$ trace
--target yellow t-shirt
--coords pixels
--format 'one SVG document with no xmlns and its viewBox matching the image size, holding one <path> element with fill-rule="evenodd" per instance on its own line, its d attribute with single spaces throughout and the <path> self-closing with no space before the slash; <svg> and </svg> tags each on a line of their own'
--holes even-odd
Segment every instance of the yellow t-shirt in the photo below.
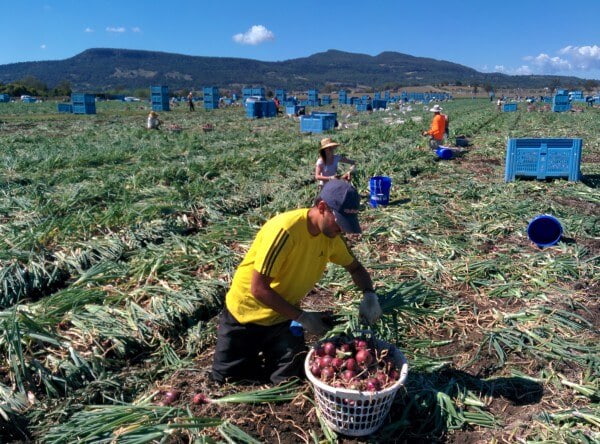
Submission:
<svg viewBox="0 0 600 444">
<path fill-rule="evenodd" d="M 226 296 L 226 307 L 240 323 L 255 323 L 261 325 L 273 325 L 287 319 L 260 302 L 252 295 L 250 289 L 253 271 L 272 277 L 271 288 L 292 305 L 299 306 L 301 299 L 311 290 L 321 277 L 329 261 L 342 266 L 348 266 L 355 260 L 342 237 L 329 238 L 321 233 L 315 237 L 308 232 L 308 209 L 304 208 L 280 214 L 267 221 L 259 231 L 250 249 L 236 271 L 231 287 Z"/>
</svg>

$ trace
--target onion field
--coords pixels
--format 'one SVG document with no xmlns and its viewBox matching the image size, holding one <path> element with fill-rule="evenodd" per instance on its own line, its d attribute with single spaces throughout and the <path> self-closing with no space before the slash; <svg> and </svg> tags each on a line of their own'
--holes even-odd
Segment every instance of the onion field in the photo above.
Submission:
<svg viewBox="0 0 600 444">
<path fill-rule="evenodd" d="M 600 441 L 600 108 L 586 108 L 581 112 L 551 113 L 539 106 L 535 110 L 501 113 L 490 101 L 465 99 L 441 104 L 451 120 L 451 143 L 458 134 L 472 141 L 449 161 L 437 159 L 421 135 L 432 117 L 425 106 L 358 114 L 349 106 L 335 106 L 340 126 L 332 134 L 301 134 L 297 118 L 247 119 L 242 107 L 190 112 L 183 105 L 158 117 L 165 122 L 159 131 L 144 129 L 148 105 L 98 101 L 96 115 L 57 114 L 55 103 L 0 103 L 0 443 L 252 443 L 457 442 L 592 443 Z M 369 438 L 350 438 L 335 434 L 319 417 L 309 382 L 297 381 L 280 386 L 236 384 L 216 385 L 208 378 L 214 347 L 217 315 L 234 272 L 260 226 L 278 212 L 310 206 L 318 191 L 313 176 L 320 138 L 331 137 L 342 145 L 337 151 L 357 161 L 354 184 L 363 197 L 362 234 L 347 237 L 357 257 L 372 274 L 385 313 L 373 333 L 401 349 L 409 362 L 409 375 L 381 429 Z M 581 182 L 553 179 L 503 182 L 507 137 L 582 138 Z M 357 330 L 360 294 L 343 268 L 332 265 L 304 302 L 306 308 L 331 310 L 342 316 L 333 333 Z M 541 213 L 558 217 L 565 232 L 559 244 L 541 249 L 527 238 L 527 222 Z M 389 207 L 369 207 L 369 177 L 387 175 L 393 180 Z"/>
</svg>

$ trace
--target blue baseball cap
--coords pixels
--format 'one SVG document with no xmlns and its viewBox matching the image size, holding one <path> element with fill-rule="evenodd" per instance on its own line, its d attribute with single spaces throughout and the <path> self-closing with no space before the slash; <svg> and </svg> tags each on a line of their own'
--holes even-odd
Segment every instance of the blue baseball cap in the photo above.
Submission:
<svg viewBox="0 0 600 444">
<path fill-rule="evenodd" d="M 319 196 L 333 211 L 338 224 L 343 231 L 349 233 L 361 233 L 362 231 L 358 221 L 358 217 L 360 202 L 360 197 L 357 191 L 348 181 L 336 179 L 332 179 L 325 183 Z"/>
</svg>

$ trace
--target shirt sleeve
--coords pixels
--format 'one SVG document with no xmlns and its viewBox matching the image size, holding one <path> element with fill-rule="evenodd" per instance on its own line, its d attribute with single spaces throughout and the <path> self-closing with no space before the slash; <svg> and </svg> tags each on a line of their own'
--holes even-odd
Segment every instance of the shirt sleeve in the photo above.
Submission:
<svg viewBox="0 0 600 444">
<path fill-rule="evenodd" d="M 333 247 L 329 257 L 329 261 L 338 265 L 345 267 L 351 264 L 355 259 L 355 258 L 351 251 L 347 245 L 345 239 L 341 235 L 334 238 L 333 243 Z"/>
<path fill-rule="evenodd" d="M 265 230 L 265 232 L 261 233 L 260 246 L 257 251 L 254 264 L 254 269 L 261 274 L 270 277 L 275 277 L 285 262 L 289 253 L 293 247 L 293 241 L 288 233 L 285 229 L 281 227 L 277 229 Z"/>
</svg>

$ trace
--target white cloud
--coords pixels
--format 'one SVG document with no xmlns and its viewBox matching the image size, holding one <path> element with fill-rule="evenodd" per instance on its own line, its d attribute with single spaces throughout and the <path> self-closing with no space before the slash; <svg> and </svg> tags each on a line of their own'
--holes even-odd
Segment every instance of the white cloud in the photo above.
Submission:
<svg viewBox="0 0 600 444">
<path fill-rule="evenodd" d="M 596 45 L 591 46 L 566 46 L 557 52 L 571 61 L 572 65 L 577 69 L 585 71 L 597 69 L 600 69 L 600 46 Z"/>
<path fill-rule="evenodd" d="M 249 30 L 244 33 L 238 33 L 233 36 L 233 40 L 238 43 L 248 45 L 256 45 L 269 40 L 274 40 L 275 36 L 273 32 L 272 32 L 262 25 L 253 25 Z"/>
<path fill-rule="evenodd" d="M 541 53 L 537 56 L 527 56 L 523 59 L 527 61 L 533 66 L 533 71 L 544 74 L 554 74 L 558 72 L 564 71 L 568 71 L 572 69 L 572 67 L 569 61 L 558 57 L 552 57 L 544 53 Z"/>
<path fill-rule="evenodd" d="M 494 72 L 502 73 L 506 73 L 507 71 L 504 65 L 495 65 L 494 68 Z"/>
<path fill-rule="evenodd" d="M 86 27 L 84 31 L 86 33 L 91 33 L 95 31 L 92 28 L 88 27 Z"/>
<path fill-rule="evenodd" d="M 533 72 L 531 68 L 527 65 L 522 65 L 514 70 L 514 74 L 519 75 L 529 75 L 533 74 Z"/>
<path fill-rule="evenodd" d="M 141 28 L 137 27 L 133 27 L 132 26 L 131 31 L 135 33 L 139 33 L 141 32 Z"/>
<path fill-rule="evenodd" d="M 106 27 L 106 31 L 108 32 L 119 33 L 123 33 L 126 31 L 125 27 Z"/>
<path fill-rule="evenodd" d="M 46 48 L 46 44 L 41 44 L 40 47 L 41 49 L 45 50 Z"/>
</svg>

